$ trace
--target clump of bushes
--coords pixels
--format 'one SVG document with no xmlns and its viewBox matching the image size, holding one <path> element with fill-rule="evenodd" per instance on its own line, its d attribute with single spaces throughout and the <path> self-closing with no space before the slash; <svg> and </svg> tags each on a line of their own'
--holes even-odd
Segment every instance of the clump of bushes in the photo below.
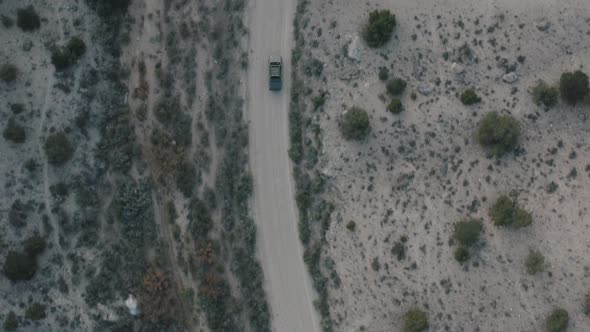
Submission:
<svg viewBox="0 0 590 332">
<path fill-rule="evenodd" d="M 396 25 L 396 20 L 395 15 L 388 10 L 374 10 L 369 14 L 369 18 L 362 30 L 362 36 L 368 46 L 374 48 L 382 46 L 388 42 Z"/>
<path fill-rule="evenodd" d="M 456 223 L 453 238 L 458 242 L 460 246 L 455 250 L 454 255 L 455 259 L 461 263 L 462 263 L 468 260 L 470 256 L 469 248 L 473 247 L 479 240 L 480 235 L 483 229 L 483 225 L 481 221 L 474 218 L 469 218 L 460 221 Z"/>
<path fill-rule="evenodd" d="M 560 92 L 563 100 L 570 104 L 574 105 L 578 102 L 583 100 L 590 92 L 588 75 L 579 70 L 573 72 L 566 72 L 561 75 L 560 82 Z"/>
<path fill-rule="evenodd" d="M 25 142 L 26 138 L 26 135 L 24 127 L 23 127 L 16 122 L 13 118 L 9 119 L 9 120 L 7 125 L 3 132 L 3 137 L 7 140 L 11 141 L 14 143 L 21 143 Z"/>
<path fill-rule="evenodd" d="M 18 74 L 18 69 L 15 65 L 11 64 L 3 64 L 0 68 L 0 77 L 3 81 L 8 83 L 13 81 L 17 78 Z"/>
<path fill-rule="evenodd" d="M 460 98 L 461 102 L 465 105 L 472 105 L 481 101 L 481 99 L 476 93 L 473 89 L 466 89 L 461 93 Z"/>
<path fill-rule="evenodd" d="M 534 251 L 535 252 L 530 252 L 526 259 L 525 263 L 526 269 L 528 274 L 533 275 L 537 274 L 535 273 L 543 272 L 545 268 L 545 258 L 540 252 Z"/>
<path fill-rule="evenodd" d="M 370 125 L 368 113 L 365 110 L 355 106 L 345 112 L 342 117 L 340 124 L 341 131 L 345 139 L 354 140 L 360 140 L 366 137 L 370 131 Z"/>
<path fill-rule="evenodd" d="M 490 112 L 480 122 L 477 134 L 477 138 L 480 144 L 485 147 L 491 149 L 491 151 L 496 157 L 500 157 L 511 151 L 516 147 L 520 134 L 521 130 L 519 122 L 510 115 L 501 115 L 496 112 Z"/>
<path fill-rule="evenodd" d="M 25 8 L 17 9 L 17 26 L 24 31 L 32 31 L 36 30 L 40 28 L 40 18 L 31 4 Z"/>
<path fill-rule="evenodd" d="M 534 86 L 531 93 L 534 103 L 539 106 L 543 105 L 548 108 L 554 107 L 557 103 L 559 94 L 559 90 L 554 86 L 550 86 L 543 81 L 539 81 L 536 86 Z"/>
<path fill-rule="evenodd" d="M 548 332 L 562 332 L 566 331 L 569 321 L 569 315 L 566 309 L 558 308 L 553 310 L 551 314 L 547 317 L 546 322 L 546 328 Z"/>
<path fill-rule="evenodd" d="M 398 98 L 393 98 L 390 102 L 387 107 L 387 110 L 392 113 L 397 114 L 401 113 L 404 110 L 403 105 L 400 99 Z"/>
<path fill-rule="evenodd" d="M 58 71 L 66 69 L 71 66 L 77 63 L 78 60 L 85 54 L 86 50 L 86 46 L 83 40 L 78 37 L 71 37 L 65 46 L 59 48 L 55 48 L 52 53 L 51 58 L 52 63 Z"/>
<path fill-rule="evenodd" d="M 387 83 L 386 87 L 388 92 L 393 95 L 398 96 L 396 95 L 401 95 L 405 90 L 407 85 L 406 81 L 400 78 L 393 78 Z"/>
<path fill-rule="evenodd" d="M 516 201 L 513 200 L 507 195 L 500 196 L 492 207 L 491 212 L 491 216 L 495 225 L 502 226 L 510 226 L 515 228 L 519 228 L 529 226 L 533 220 L 531 214 L 518 206 Z"/>
<path fill-rule="evenodd" d="M 51 134 L 47 137 L 45 145 L 45 149 L 46 153 L 49 163 L 53 165 L 58 166 L 62 165 L 71 159 L 73 155 L 74 149 L 64 133 L 62 132 L 56 132 L 58 133 Z"/>
<path fill-rule="evenodd" d="M 403 328 L 403 332 L 421 332 L 425 330 L 429 327 L 427 314 L 423 311 L 418 309 L 411 309 L 404 315 Z"/>
</svg>

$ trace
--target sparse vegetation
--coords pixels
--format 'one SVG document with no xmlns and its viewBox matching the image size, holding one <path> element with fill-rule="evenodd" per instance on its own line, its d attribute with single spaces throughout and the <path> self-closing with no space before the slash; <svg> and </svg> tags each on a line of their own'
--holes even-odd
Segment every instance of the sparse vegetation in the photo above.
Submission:
<svg viewBox="0 0 590 332">
<path fill-rule="evenodd" d="M 395 15 L 388 10 L 374 10 L 369 15 L 368 21 L 363 28 L 362 33 L 363 38 L 369 47 L 375 48 L 380 47 L 387 43 L 390 39 L 393 31 L 396 25 L 396 20 Z"/>
<path fill-rule="evenodd" d="M 388 105 L 387 108 L 388 111 L 394 114 L 398 114 L 405 110 L 404 109 L 402 102 L 399 98 L 393 98 Z"/>
<path fill-rule="evenodd" d="M 50 164 L 57 166 L 63 165 L 72 158 L 74 149 L 63 131 L 48 135 L 45 145 L 45 149 L 48 160 Z"/>
<path fill-rule="evenodd" d="M 535 252 L 530 252 L 526 259 L 525 263 L 526 269 L 528 274 L 533 275 L 537 274 L 535 273 L 543 272 L 545 268 L 545 258 L 540 252 L 534 251 Z"/>
<path fill-rule="evenodd" d="M 546 328 L 548 332 L 562 332 L 566 331 L 568 326 L 569 320 L 569 315 L 566 309 L 558 308 L 553 310 L 551 314 L 547 317 L 546 322 Z"/>
<path fill-rule="evenodd" d="M 477 134 L 477 138 L 480 144 L 485 147 L 490 149 L 493 155 L 500 157 L 511 151 L 516 147 L 520 134 L 521 129 L 518 121 L 511 116 L 507 115 L 501 115 L 496 112 L 489 112 L 480 122 Z"/>
<path fill-rule="evenodd" d="M 568 103 L 574 105 L 579 102 L 583 100 L 590 92 L 588 75 L 579 70 L 573 72 L 566 72 L 561 75 L 560 82 L 560 92 L 563 100 Z"/>
<path fill-rule="evenodd" d="M 36 30 L 40 28 L 41 21 L 39 16 L 32 5 L 30 5 L 25 8 L 17 9 L 17 26 L 23 30 L 28 32 Z"/>
<path fill-rule="evenodd" d="M 8 83 L 13 81 L 17 79 L 18 73 L 18 68 L 14 65 L 5 63 L 0 66 L 0 77 L 3 81 Z"/>
<path fill-rule="evenodd" d="M 26 135 L 24 127 L 18 124 L 14 118 L 10 118 L 6 127 L 3 132 L 3 137 L 7 140 L 11 141 L 14 143 L 24 143 L 26 139 Z"/>
<path fill-rule="evenodd" d="M 396 96 L 401 95 L 405 90 L 407 85 L 406 81 L 400 78 L 394 78 L 387 82 L 387 83 L 386 87 L 388 92 L 393 95 Z"/>
<path fill-rule="evenodd" d="M 534 103 L 539 106 L 543 105 L 547 108 L 551 108 L 557 104 L 559 95 L 559 91 L 556 87 L 550 86 L 543 81 L 539 81 L 536 86 L 534 86 L 531 92 Z"/>
<path fill-rule="evenodd" d="M 361 140 L 367 136 L 370 131 L 370 125 L 368 113 L 365 110 L 355 106 L 351 108 L 344 113 L 340 122 L 341 131 L 345 139 L 354 140 Z"/>
<path fill-rule="evenodd" d="M 425 331 L 429 327 L 427 314 L 423 311 L 418 309 L 411 309 L 404 315 L 403 328 L 403 332 L 420 332 Z"/>
<path fill-rule="evenodd" d="M 533 222 L 532 216 L 529 212 L 519 207 L 516 201 L 513 200 L 507 195 L 500 196 L 492 207 L 491 212 L 491 216 L 495 225 L 502 226 L 508 226 L 518 228 L 529 226 Z"/>
<path fill-rule="evenodd" d="M 473 104 L 481 102 L 481 99 L 476 93 L 473 89 L 467 89 L 462 92 L 460 97 L 461 101 L 464 105 L 473 105 Z"/>
</svg>

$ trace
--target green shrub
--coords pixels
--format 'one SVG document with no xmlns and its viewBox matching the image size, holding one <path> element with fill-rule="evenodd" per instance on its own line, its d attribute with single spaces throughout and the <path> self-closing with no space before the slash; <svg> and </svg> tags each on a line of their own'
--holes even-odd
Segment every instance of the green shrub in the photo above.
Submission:
<svg viewBox="0 0 590 332">
<path fill-rule="evenodd" d="M 402 112 L 404 110 L 403 105 L 400 99 L 398 98 L 393 98 L 388 105 L 387 108 L 388 111 L 394 114 L 398 114 Z"/>
<path fill-rule="evenodd" d="M 491 216 L 495 225 L 502 226 L 511 226 L 515 228 L 519 228 L 529 226 L 533 220 L 531 214 L 525 210 L 517 206 L 516 202 L 506 195 L 500 196 L 492 207 L 491 212 Z"/>
<path fill-rule="evenodd" d="M 345 112 L 342 117 L 340 124 L 341 131 L 345 139 L 354 140 L 360 140 L 366 137 L 370 131 L 370 125 L 368 113 L 364 110 L 360 108 L 355 106 Z"/>
<path fill-rule="evenodd" d="M 467 248 L 463 246 L 460 246 L 456 248 L 454 252 L 454 257 L 458 262 L 462 263 L 466 261 L 470 258 L 470 254 L 468 249 Z"/>
<path fill-rule="evenodd" d="M 25 315 L 26 318 L 32 320 L 40 320 L 46 318 L 46 306 L 39 303 L 35 302 L 26 310 Z"/>
<path fill-rule="evenodd" d="M 403 324 L 403 332 L 421 332 L 425 330 L 429 327 L 427 314 L 425 312 L 418 309 L 411 309 L 405 314 Z"/>
<path fill-rule="evenodd" d="M 477 243 L 480 235 L 483 229 L 483 225 L 481 221 L 473 218 L 469 218 L 458 222 L 455 226 L 454 237 L 462 246 L 469 247 Z"/>
<path fill-rule="evenodd" d="M 50 164 L 57 166 L 62 165 L 71 159 L 73 155 L 74 150 L 71 144 L 63 132 L 57 132 L 59 133 L 50 134 L 47 138 L 45 145 L 45 149 L 48 160 Z"/>
<path fill-rule="evenodd" d="M 374 48 L 382 46 L 388 42 L 396 25 L 396 17 L 388 10 L 374 10 L 369 14 L 369 18 L 362 31 L 362 35 L 368 46 Z"/>
<path fill-rule="evenodd" d="M 350 231 L 354 232 L 356 228 L 356 223 L 354 221 L 350 220 L 346 225 L 346 228 Z"/>
<path fill-rule="evenodd" d="M 584 98 L 588 95 L 590 90 L 588 76 L 584 73 L 578 70 L 574 72 L 566 72 L 561 75 L 560 82 L 560 92 L 563 100 L 570 104 L 575 104 L 580 101 L 584 100 Z"/>
<path fill-rule="evenodd" d="M 405 90 L 407 85 L 406 81 L 400 78 L 395 78 L 388 81 L 388 82 L 386 86 L 387 91 L 391 94 L 394 95 L 401 95 Z"/>
<path fill-rule="evenodd" d="M 15 65 L 11 64 L 3 64 L 0 68 L 0 77 L 3 81 L 8 83 L 13 81 L 17 78 L 18 74 L 18 69 Z"/>
<path fill-rule="evenodd" d="M 566 309 L 558 308 L 553 310 L 551 314 L 547 317 L 546 322 L 546 328 L 548 332 L 562 332 L 566 331 L 568 326 L 569 320 L 569 315 Z"/>
<path fill-rule="evenodd" d="M 85 54 L 86 50 L 86 46 L 83 40 L 78 37 L 73 37 L 68 40 L 65 46 L 58 48 L 53 49 L 51 57 L 52 64 L 55 66 L 56 70 L 64 70 L 73 65 Z"/>
<path fill-rule="evenodd" d="M 21 143 L 25 142 L 26 138 L 26 135 L 24 127 L 16 123 L 16 122 L 13 118 L 9 119 L 9 120 L 7 125 L 3 132 L 3 137 L 7 140 L 11 141 L 15 143 Z"/>
<path fill-rule="evenodd" d="M 76 36 L 70 38 L 66 45 L 66 48 L 71 55 L 77 59 L 78 59 L 84 55 L 86 51 L 86 46 L 83 40 Z"/>
<path fill-rule="evenodd" d="M 404 243 L 405 242 L 401 240 L 397 242 L 396 242 L 393 247 L 392 246 L 391 253 L 395 256 L 396 256 L 399 261 L 405 259 L 406 255 L 406 247 Z"/>
<path fill-rule="evenodd" d="M 516 147 L 520 134 L 521 130 L 519 122 L 510 115 L 500 115 L 496 112 L 489 112 L 480 122 L 477 134 L 477 139 L 482 146 L 489 148 L 496 157 L 500 157 L 511 151 Z"/>
<path fill-rule="evenodd" d="M 388 79 L 389 75 L 389 71 L 387 67 L 379 67 L 378 76 L 380 81 L 385 81 Z"/>
<path fill-rule="evenodd" d="M 12 281 L 20 281 L 29 280 L 33 278 L 36 273 L 37 269 L 37 265 L 35 257 L 27 254 L 13 251 L 10 251 L 7 255 L 6 260 L 4 264 L 3 271 L 5 276 Z"/>
<path fill-rule="evenodd" d="M 534 251 L 536 252 L 531 252 L 527 257 L 525 263 L 526 269 L 528 274 L 533 275 L 540 272 L 543 272 L 545 268 L 545 259 L 543 255 L 539 252 Z"/>
<path fill-rule="evenodd" d="M 42 253 L 43 253 L 46 248 L 46 243 L 45 239 L 38 234 L 36 233 L 24 241 L 24 248 L 26 253 L 31 256 L 36 256 Z"/>
<path fill-rule="evenodd" d="M 21 8 L 17 10 L 17 26 L 24 31 L 33 31 L 40 28 L 40 18 L 31 4 L 25 8 Z"/>
<path fill-rule="evenodd" d="M 539 81 L 537 85 L 533 87 L 531 94 L 534 102 L 537 106 L 543 105 L 548 108 L 555 106 L 557 103 L 559 94 L 559 90 L 555 87 L 547 85 L 544 81 Z"/>
<path fill-rule="evenodd" d="M 4 330 L 10 332 L 10 331 L 14 331 L 18 328 L 19 322 L 18 324 L 18 319 L 16 315 L 13 311 L 10 311 L 7 316 L 3 324 Z"/>
<path fill-rule="evenodd" d="M 0 21 L 1 21 L 3 26 L 8 29 L 12 27 L 14 24 L 14 23 L 13 19 L 9 17 L 4 15 L 0 15 Z"/>
<path fill-rule="evenodd" d="M 480 103 L 481 99 L 476 93 L 473 89 L 467 89 L 462 92 L 460 96 L 461 102 L 465 105 L 471 105 L 476 103 Z"/>
</svg>

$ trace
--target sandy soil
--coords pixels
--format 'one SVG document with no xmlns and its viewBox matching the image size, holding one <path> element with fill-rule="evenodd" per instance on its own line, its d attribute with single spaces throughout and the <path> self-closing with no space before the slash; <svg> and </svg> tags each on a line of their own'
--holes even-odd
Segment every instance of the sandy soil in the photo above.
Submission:
<svg viewBox="0 0 590 332">
<path fill-rule="evenodd" d="M 570 312 L 570 331 L 590 330 L 590 319 L 582 313 L 590 266 L 585 235 L 590 217 L 590 186 L 587 108 L 560 105 L 548 112 L 533 104 L 528 90 L 539 78 L 555 84 L 562 72 L 589 68 L 590 5 L 583 1 L 383 1 L 361 2 L 340 0 L 331 2 L 311 2 L 307 15 L 309 20 L 305 29 L 306 53 L 324 62 L 322 78 L 305 80 L 315 95 L 321 88 L 329 93 L 326 105 L 312 117 L 321 125 L 323 147 L 319 168 L 330 178 L 328 195 L 337 205 L 328 234 L 326 257 L 332 257 L 342 286 L 330 288 L 331 313 L 337 331 L 399 331 L 402 314 L 411 307 L 419 307 L 428 312 L 432 331 L 541 331 L 548 312 L 559 305 Z M 497 160 L 489 159 L 473 137 L 478 121 L 489 111 L 509 112 L 522 123 L 521 153 Z M 383 48 L 372 50 L 360 43 L 361 61 L 346 58 L 347 46 L 356 38 L 371 9 L 386 8 L 395 13 L 399 22 L 393 39 Z M 452 232 L 454 223 L 467 215 L 484 219 L 484 245 L 467 265 L 462 266 L 453 259 Z M 535 216 L 532 227 L 514 232 L 493 226 L 489 216 L 489 207 L 501 193 L 516 192 L 520 203 Z M 343 141 L 336 120 L 345 108 L 355 105 L 365 108 L 371 116 L 372 134 L 363 142 Z M 376 73 L 381 65 L 390 69 L 390 75 L 407 80 L 409 86 L 402 98 L 406 111 L 396 116 L 384 110 L 389 99 Z M 529 250 L 538 250 L 545 255 L 548 266 L 545 272 L 529 277 L 523 265 Z M 455 95 L 467 87 L 474 87 L 484 102 L 466 108 Z M 518 81 L 510 85 L 503 80 L 502 58 L 517 65 Z M 450 67 L 460 56 L 459 49 L 467 42 L 473 55 L 463 59 L 464 74 L 458 75 Z M 398 260 L 391 251 L 402 235 L 407 237 L 406 258 Z M 552 181 L 558 184 L 558 190 L 550 195 L 545 188 Z M 345 226 L 350 219 L 356 222 L 356 232 L 350 232 Z M 425 84 L 434 90 L 427 96 L 418 92 Z M 527 57 L 522 64 L 516 61 L 519 55 Z M 410 98 L 412 91 L 418 95 L 415 101 Z"/>
</svg>

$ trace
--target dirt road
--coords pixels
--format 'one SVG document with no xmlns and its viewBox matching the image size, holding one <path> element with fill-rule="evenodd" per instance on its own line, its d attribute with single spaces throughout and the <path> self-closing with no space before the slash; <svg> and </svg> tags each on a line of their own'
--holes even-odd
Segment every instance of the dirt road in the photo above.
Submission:
<svg viewBox="0 0 590 332">
<path fill-rule="evenodd" d="M 297 222 L 297 212 L 294 200 L 294 185 L 291 174 L 291 165 L 287 153 L 289 145 L 288 126 L 288 107 L 289 103 L 292 26 L 295 0 L 252 0 L 250 4 L 249 16 L 250 38 L 250 54 L 247 85 L 250 128 L 250 155 L 254 181 L 255 216 L 259 234 L 259 250 L 266 281 L 266 287 L 273 318 L 273 331 L 304 332 L 319 331 L 319 319 L 313 304 L 314 294 L 310 278 L 302 258 L 302 247 L 298 237 Z M 283 90 L 277 93 L 268 90 L 268 58 L 274 52 L 282 56 L 284 81 Z"/>
</svg>

